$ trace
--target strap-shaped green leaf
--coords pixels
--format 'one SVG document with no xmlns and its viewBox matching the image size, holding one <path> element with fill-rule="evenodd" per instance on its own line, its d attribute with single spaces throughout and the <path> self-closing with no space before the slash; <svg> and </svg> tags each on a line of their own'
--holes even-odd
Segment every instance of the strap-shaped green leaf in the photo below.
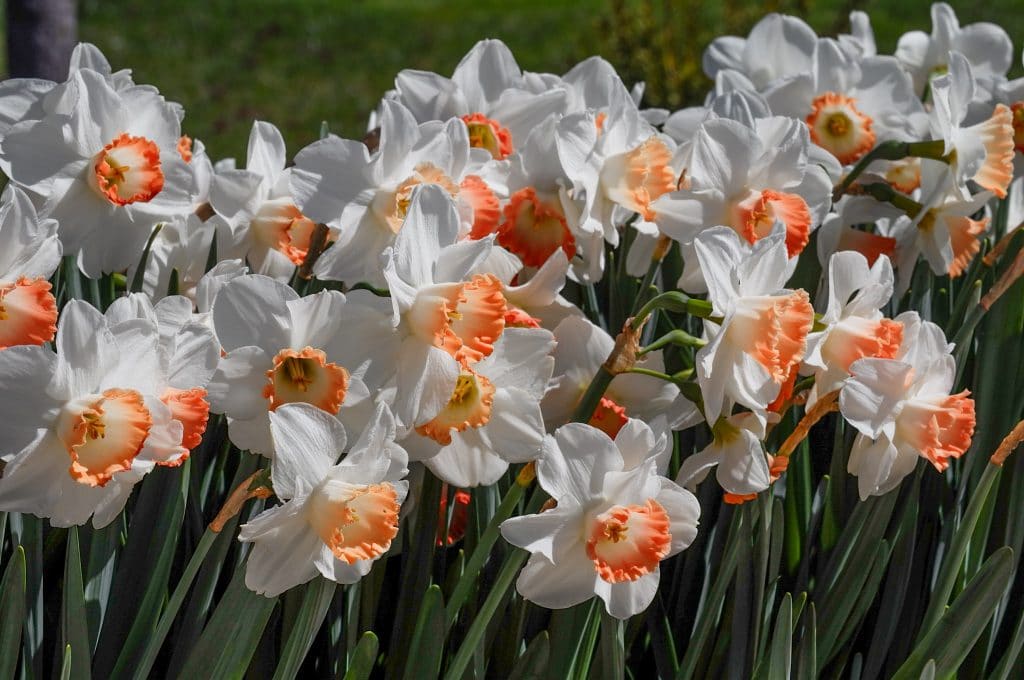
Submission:
<svg viewBox="0 0 1024 680">
<path fill-rule="evenodd" d="M 22 632 L 26 611 L 26 559 L 24 549 L 19 545 L 15 549 L 0 581 L 0 680 L 14 679 L 21 645 Z"/>
<path fill-rule="evenodd" d="M 379 644 L 377 636 L 370 630 L 363 634 L 352 655 L 351 662 L 344 676 L 344 680 L 366 680 L 370 675 L 375 665 Z"/>
<path fill-rule="evenodd" d="M 1005 547 L 998 550 L 987 559 L 980 570 L 947 610 L 937 623 L 919 643 L 893 677 L 893 680 L 907 680 L 920 676 L 929 660 L 934 660 L 936 669 L 935 677 L 947 677 L 954 673 L 970 651 L 992 617 L 1009 584 L 1014 568 L 1013 554 L 1011 548 Z"/>
<path fill-rule="evenodd" d="M 61 616 L 61 633 L 63 645 L 71 650 L 71 659 L 70 666 L 67 670 L 69 677 L 87 679 L 91 677 L 90 668 L 90 647 L 87 627 L 83 578 L 78 533 L 78 527 L 71 527 L 68 536 L 64 575 L 64 581 Z"/>
<path fill-rule="evenodd" d="M 409 651 L 410 662 L 406 664 L 404 677 L 408 680 L 438 677 L 445 646 L 445 637 L 444 602 L 440 587 L 436 584 L 430 586 L 426 592 L 413 635 Z"/>
<path fill-rule="evenodd" d="M 336 583 L 320 576 L 304 586 L 303 599 L 287 640 L 284 645 L 274 676 L 274 680 L 282 680 L 295 678 L 326 616 L 337 586 Z"/>
</svg>

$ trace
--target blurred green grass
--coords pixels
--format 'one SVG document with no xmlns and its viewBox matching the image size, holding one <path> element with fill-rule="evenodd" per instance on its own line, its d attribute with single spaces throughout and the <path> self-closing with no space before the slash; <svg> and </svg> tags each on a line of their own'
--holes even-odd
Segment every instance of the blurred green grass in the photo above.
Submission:
<svg viewBox="0 0 1024 680">
<path fill-rule="evenodd" d="M 911 29 L 930 30 L 929 4 L 892 0 L 867 2 L 832 0 L 757 3 L 722 0 L 713 3 L 690 0 L 346 0 L 238 0 L 112 2 L 108 0 L 80 0 L 80 39 L 98 44 L 116 68 L 132 68 L 137 81 L 156 84 L 167 97 L 186 106 L 185 132 L 206 142 L 212 157 L 243 156 L 252 119 L 265 119 L 281 127 L 291 152 L 317 138 L 322 120 L 337 134 L 358 138 L 364 131 L 368 114 L 402 68 L 426 69 L 449 75 L 463 54 L 480 38 L 497 37 L 509 44 L 523 69 L 562 72 L 581 59 L 599 53 L 608 57 L 628 79 L 647 78 L 651 105 L 678 105 L 707 86 L 699 74 L 699 57 L 709 37 L 724 33 L 744 34 L 767 11 L 780 10 L 804 16 L 821 35 L 846 29 L 849 9 L 863 9 L 871 14 L 881 52 L 891 52 L 900 34 Z M 953 3 L 963 24 L 984 20 L 999 22 L 1015 40 L 1017 72 L 1024 21 L 1020 0 L 991 0 L 987 2 Z M 683 95 L 665 69 L 685 70 L 686 91 Z"/>
</svg>

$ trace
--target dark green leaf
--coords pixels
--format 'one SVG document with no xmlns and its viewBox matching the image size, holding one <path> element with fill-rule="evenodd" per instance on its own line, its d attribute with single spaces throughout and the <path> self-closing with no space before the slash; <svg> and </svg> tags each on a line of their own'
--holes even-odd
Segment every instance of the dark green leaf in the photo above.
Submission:
<svg viewBox="0 0 1024 680">
<path fill-rule="evenodd" d="M 0 680 L 7 680 L 14 678 L 21 644 L 22 632 L 26 609 L 26 564 L 25 551 L 21 546 L 17 546 L 5 570 L 0 586 Z"/>
<path fill-rule="evenodd" d="M 547 631 L 541 631 L 530 643 L 523 654 L 516 663 L 509 675 L 507 680 L 540 680 L 544 678 L 550 652 L 550 645 Z"/>
<path fill-rule="evenodd" d="M 63 593 L 61 616 L 61 636 L 63 645 L 71 650 L 71 665 L 67 671 L 70 677 L 77 679 L 91 677 L 90 668 L 89 637 L 86 625 L 85 600 L 78 532 L 78 527 L 71 527 L 68 533 L 67 551 L 65 563 Z"/>
<path fill-rule="evenodd" d="M 379 644 L 377 636 L 371 631 L 367 631 L 362 636 L 354 651 L 348 668 L 343 680 L 365 680 L 369 678 L 375 664 Z"/>
<path fill-rule="evenodd" d="M 304 587 L 301 606 L 296 616 L 288 638 L 281 651 L 280 660 L 274 675 L 275 680 L 291 679 L 296 676 L 325 618 L 337 586 L 335 582 L 319 576 Z"/>
<path fill-rule="evenodd" d="M 993 553 L 936 624 L 915 648 L 894 676 L 892 680 L 906 680 L 919 677 L 929 659 L 935 659 L 937 677 L 946 677 L 954 673 L 970 651 L 992 617 L 1007 588 L 1014 569 L 1012 549 L 1004 547 Z"/>
<path fill-rule="evenodd" d="M 437 677 L 440 670 L 445 644 L 444 602 L 440 587 L 436 584 L 430 586 L 426 591 L 409 649 L 409 657 L 416 660 L 415 664 L 406 665 L 404 677 L 410 680 L 421 677 L 428 678 Z"/>
</svg>

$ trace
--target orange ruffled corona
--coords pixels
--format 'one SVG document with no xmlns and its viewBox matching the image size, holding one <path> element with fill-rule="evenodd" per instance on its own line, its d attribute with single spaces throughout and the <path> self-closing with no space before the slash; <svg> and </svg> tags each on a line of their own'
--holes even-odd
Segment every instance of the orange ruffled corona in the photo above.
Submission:
<svg viewBox="0 0 1024 680">
<path fill-rule="evenodd" d="M 981 166 L 972 178 L 981 187 L 990 191 L 1001 199 L 1006 197 L 1008 187 L 1013 178 L 1013 159 L 1015 151 L 1014 139 L 1015 139 L 1014 117 L 1009 107 L 999 103 L 995 108 L 992 116 L 986 121 L 972 127 L 979 135 L 986 152 L 985 158 Z"/>
<path fill-rule="evenodd" d="M 161 167 L 160 151 L 155 143 L 143 137 L 132 137 L 127 134 L 121 134 L 97 154 L 94 164 L 94 177 L 98 191 L 112 204 L 122 206 L 138 202 L 149 202 L 163 189 L 164 177 Z"/>
<path fill-rule="evenodd" d="M 752 244 L 770 234 L 777 219 L 785 225 L 787 254 L 791 258 L 799 254 L 806 246 L 809 240 L 811 217 L 809 208 L 805 200 L 797 194 L 778 192 L 769 189 L 759 192 L 753 192 L 736 206 L 736 227 L 739 234 Z"/>
<path fill-rule="evenodd" d="M 302 265 L 306 258 L 316 223 L 303 215 L 295 205 L 289 202 L 267 202 L 260 209 L 252 221 L 251 228 L 256 237 L 267 246 L 283 254 L 296 266 Z"/>
<path fill-rule="evenodd" d="M 326 360 L 326 355 L 322 350 L 306 347 L 300 351 L 289 349 L 282 350 L 274 357 L 273 368 L 267 371 L 268 384 L 264 387 L 263 396 L 269 400 L 269 410 L 274 410 L 286 403 L 309 403 L 329 413 L 337 414 L 345 398 L 350 375 L 346 369 Z"/>
<path fill-rule="evenodd" d="M 597 407 L 592 414 L 588 424 L 608 434 L 610 438 L 615 439 L 621 429 L 628 420 L 626 413 L 626 409 L 618 404 L 613 400 L 607 397 L 602 397 Z"/>
<path fill-rule="evenodd" d="M 869 266 L 873 266 L 879 256 L 884 255 L 893 260 L 896 247 L 896 239 L 855 229 L 851 227 L 843 229 L 837 247 L 838 251 L 849 250 L 858 252 L 865 256 Z"/>
<path fill-rule="evenodd" d="M 206 399 L 207 391 L 203 388 L 179 389 L 168 387 L 160 399 L 171 411 L 172 417 L 182 423 L 184 429 L 182 437 L 182 446 L 191 451 L 200 443 L 208 422 L 209 414 L 209 404 Z M 177 466 L 184 462 L 187 455 L 168 463 L 159 463 L 170 466 Z"/>
<path fill-rule="evenodd" d="M 350 564 L 378 557 L 387 551 L 398 530 L 398 516 L 399 506 L 395 489 L 387 482 L 369 485 L 355 485 L 329 481 L 324 485 L 315 490 L 311 497 L 309 511 L 310 523 L 337 559 Z"/>
<path fill-rule="evenodd" d="M 576 253 L 575 241 L 560 207 L 551 203 L 540 200 L 533 187 L 526 187 L 513 193 L 503 211 L 504 219 L 499 229 L 498 244 L 518 256 L 525 266 L 538 267 L 543 265 L 556 250 L 562 249 L 568 259 L 572 259 Z"/>
<path fill-rule="evenodd" d="M 671 166 L 672 152 L 664 142 L 656 136 L 652 136 L 630 151 L 608 159 L 601 173 L 601 181 L 605 184 L 608 195 L 614 201 L 638 213 L 647 221 L 653 221 L 656 215 L 651 205 L 657 198 L 676 189 L 677 181 L 675 172 Z"/>
<path fill-rule="evenodd" d="M 960 393 L 939 398 L 930 402 L 912 401 L 907 403 L 897 419 L 897 434 L 915 446 L 933 465 L 940 473 L 948 467 L 950 458 L 959 458 L 970 446 L 976 422 L 974 401 L 967 396 L 971 393 L 966 390 Z"/>
<path fill-rule="evenodd" d="M 477 175 L 467 175 L 459 186 L 459 196 L 473 208 L 473 223 L 471 229 L 470 238 L 477 240 L 497 231 L 501 213 L 499 200 L 484 180 Z"/>
<path fill-rule="evenodd" d="M 108 389 L 100 395 L 83 399 L 68 405 L 58 420 L 58 433 L 71 458 L 70 474 L 77 482 L 93 487 L 106 485 L 115 473 L 130 469 L 134 459 L 140 452 L 148 436 L 152 423 L 151 416 L 140 394 L 133 390 Z"/>
<path fill-rule="evenodd" d="M 851 364 L 860 358 L 871 358 L 892 359 L 896 357 L 903 340 L 903 324 L 897 321 L 886 319 L 872 320 L 860 317 L 849 317 L 833 327 L 821 349 L 822 356 L 828 364 L 848 372 Z"/>
<path fill-rule="evenodd" d="M 56 323 L 58 314 L 56 300 L 51 292 L 51 284 L 42 278 L 30 279 L 23 277 L 11 284 L 0 284 L 0 350 L 17 345 L 40 345 L 53 339 L 57 331 Z"/>
<path fill-rule="evenodd" d="M 812 110 L 806 119 L 812 141 L 830 152 L 845 166 L 856 161 L 875 146 L 876 135 L 872 128 L 873 122 L 871 118 L 858 110 L 854 99 L 835 92 L 826 92 L 812 100 Z"/>
<path fill-rule="evenodd" d="M 948 272 L 951 277 L 958 277 L 962 274 L 980 250 L 980 238 L 987 228 L 989 221 L 988 217 L 978 220 L 973 220 L 967 217 L 957 217 L 955 218 L 947 218 L 946 222 L 949 232 L 953 256 Z"/>
<path fill-rule="evenodd" d="M 741 347 L 765 368 L 776 383 L 782 384 L 788 377 L 793 366 L 802 360 L 806 344 L 806 337 L 813 324 L 813 311 L 807 292 L 801 289 L 785 296 L 763 296 L 752 300 L 752 304 L 735 315 L 730 332 L 736 333 Z"/>
<path fill-rule="evenodd" d="M 472 427 L 480 427 L 486 424 L 490 418 L 495 390 L 494 385 L 485 377 L 469 370 L 464 370 L 457 379 L 456 386 L 448 403 L 442 411 L 430 421 L 415 428 L 418 434 L 432 439 L 443 446 L 451 443 L 453 431 L 460 432 Z"/>
<path fill-rule="evenodd" d="M 481 113 L 473 113 L 460 117 L 467 126 L 471 147 L 486 149 L 495 159 L 502 160 L 508 157 L 513 152 L 513 141 L 510 131 L 494 120 L 486 117 Z"/>
<path fill-rule="evenodd" d="M 586 545 L 586 553 L 593 562 L 597 574 L 604 580 L 610 583 L 634 581 L 656 569 L 659 563 L 669 552 L 671 545 L 670 520 L 664 508 L 655 499 L 648 499 L 644 505 L 614 506 L 597 517 L 592 525 Z"/>
</svg>

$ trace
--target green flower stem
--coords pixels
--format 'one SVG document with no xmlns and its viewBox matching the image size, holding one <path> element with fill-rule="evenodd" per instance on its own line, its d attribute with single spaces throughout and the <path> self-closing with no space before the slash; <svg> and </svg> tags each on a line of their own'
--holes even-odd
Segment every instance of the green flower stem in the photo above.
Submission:
<svg viewBox="0 0 1024 680">
<path fill-rule="evenodd" d="M 687 346 L 700 348 L 706 345 L 707 341 L 696 337 L 680 329 L 676 329 L 666 334 L 649 345 L 642 348 L 638 351 L 638 356 L 642 356 L 652 351 L 658 350 L 668 345 Z"/>
</svg>

